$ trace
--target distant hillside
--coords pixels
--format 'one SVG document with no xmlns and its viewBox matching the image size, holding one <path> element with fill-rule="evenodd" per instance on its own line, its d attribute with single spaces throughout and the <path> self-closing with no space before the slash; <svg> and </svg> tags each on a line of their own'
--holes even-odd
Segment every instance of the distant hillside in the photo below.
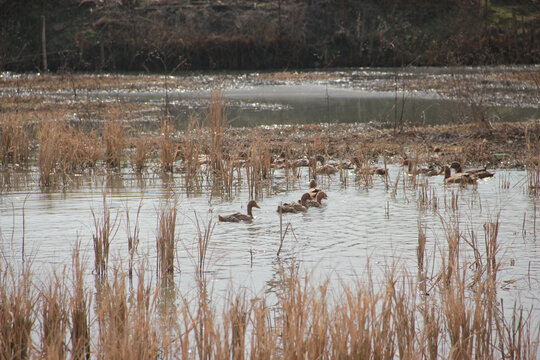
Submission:
<svg viewBox="0 0 540 360">
<path fill-rule="evenodd" d="M 42 71 L 45 64 L 42 45 L 45 41 L 47 68 L 52 71 L 142 71 L 172 73 L 179 70 L 262 69 L 368 66 L 521 64 L 540 63 L 540 7 L 537 0 L 507 1 L 467 0 L 335 0 L 213 1 L 206 2 L 131 0 L 36 0 L 16 1 L 0 0 L 0 71 Z"/>
</svg>

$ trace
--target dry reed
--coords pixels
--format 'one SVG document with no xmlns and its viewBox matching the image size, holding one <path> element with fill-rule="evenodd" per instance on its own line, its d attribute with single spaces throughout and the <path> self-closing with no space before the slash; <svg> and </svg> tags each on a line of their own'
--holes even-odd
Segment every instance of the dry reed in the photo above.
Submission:
<svg viewBox="0 0 540 360">
<path fill-rule="evenodd" d="M 108 207 L 106 201 L 106 197 L 104 194 L 103 199 L 103 214 L 101 218 L 97 217 L 95 212 L 92 209 L 92 214 L 94 222 L 94 226 L 95 232 L 92 237 L 93 239 L 93 244 L 95 260 L 95 273 L 99 278 L 103 278 L 107 277 L 107 273 L 109 258 L 109 254 L 110 244 L 117 232 L 119 227 L 118 219 L 118 215 L 113 219 L 111 219 L 110 209 Z"/>
<path fill-rule="evenodd" d="M 103 132 L 103 138 L 105 151 L 104 155 L 106 164 L 110 167 L 119 167 L 122 159 L 122 153 L 126 143 L 126 129 L 124 125 L 117 115 L 113 113 L 112 117 L 106 120 Z"/>
<path fill-rule="evenodd" d="M 178 145 L 174 139 L 174 128 L 168 119 L 165 119 L 162 121 L 161 134 L 159 141 L 160 155 L 161 167 L 164 172 L 173 172 L 174 168 L 174 163 L 176 159 L 177 155 Z"/>
<path fill-rule="evenodd" d="M 169 278 L 166 276 L 174 273 L 174 259 L 176 248 L 175 246 L 176 242 L 175 234 L 177 210 L 177 203 L 175 202 L 172 204 L 164 204 L 159 215 L 156 243 L 157 249 L 157 267 L 160 278 Z"/>
<path fill-rule="evenodd" d="M 142 173 L 146 166 L 146 164 L 150 150 L 149 145 L 149 140 L 143 137 L 137 137 L 134 144 L 135 148 L 131 161 L 133 169 L 138 173 Z"/>
<path fill-rule="evenodd" d="M 28 121 L 24 119 L 19 115 L 11 115 L 3 114 L 0 118 L 0 162 L 3 168 L 11 164 L 23 166 L 27 166 L 30 153 L 30 141 L 32 137 L 31 128 Z"/>
<path fill-rule="evenodd" d="M 33 288 L 30 269 L 29 267 L 24 268 L 21 274 L 16 274 L 12 267 L 0 267 L 0 351 L 2 359 L 24 359 L 29 358 L 32 347 L 31 333 L 33 325 L 35 321 L 35 306 L 37 298 Z"/>
<path fill-rule="evenodd" d="M 50 281 L 45 290 L 41 295 L 42 310 L 41 333 L 42 345 L 40 358 L 49 359 L 67 359 L 66 351 L 67 345 L 65 342 L 69 321 L 69 315 L 67 299 L 67 290 L 65 286 L 62 282 L 63 278 L 56 275 Z"/>
<path fill-rule="evenodd" d="M 71 320 L 71 358 L 79 360 L 90 358 L 90 330 L 89 311 L 91 303 L 91 299 L 86 289 L 84 282 L 84 273 L 85 269 L 80 257 L 80 245 L 77 243 L 73 256 L 73 292 L 69 301 L 69 305 Z"/>
<path fill-rule="evenodd" d="M 139 234 L 140 230 L 139 225 L 139 218 L 142 207 L 142 199 L 139 203 L 133 228 L 131 227 L 130 214 L 129 209 L 126 205 L 126 232 L 128 236 L 128 244 L 129 262 L 128 275 L 130 279 L 132 278 L 134 261 L 134 256 L 137 251 L 138 246 L 139 242 Z"/>
</svg>

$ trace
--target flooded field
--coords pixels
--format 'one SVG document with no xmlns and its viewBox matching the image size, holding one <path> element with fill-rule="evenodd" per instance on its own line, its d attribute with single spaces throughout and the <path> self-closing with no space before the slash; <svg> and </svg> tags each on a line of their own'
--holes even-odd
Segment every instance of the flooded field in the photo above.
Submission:
<svg viewBox="0 0 540 360">
<path fill-rule="evenodd" d="M 22 112 L 33 113 L 27 99 L 37 96 L 43 101 L 33 109 L 36 114 L 58 108 L 67 109 L 62 116 L 80 128 L 94 128 L 106 118 L 107 110 L 96 110 L 98 103 L 113 104 L 118 118 L 140 132 L 162 137 L 170 131 L 160 126 L 163 116 L 170 118 L 175 127 L 169 135 L 178 140 L 168 172 L 162 156 L 151 158 L 143 171 L 135 171 L 134 161 L 123 158 L 137 151 L 137 145 L 126 146 L 118 167 L 96 166 L 84 171 L 52 172 L 50 183 L 43 183 L 43 165 L 31 160 L 27 166 L 11 165 L 3 167 L 0 197 L 0 250 L 3 265 L 21 271 L 23 263 L 30 264 L 35 282 L 46 282 L 54 272 L 72 271 L 73 252 L 79 243 L 86 286 L 91 288 L 96 274 L 96 235 L 109 223 L 110 237 L 108 273 L 115 267 L 125 270 L 132 260 L 136 270 L 143 264 L 150 280 L 159 284 L 161 219 L 166 209 L 175 209 L 173 286 L 181 298 L 201 288 L 200 244 L 206 229 L 211 233 L 205 255 L 204 273 L 218 305 L 225 303 L 232 288 L 247 292 L 250 298 L 269 296 L 270 305 L 278 303 L 283 290 L 284 269 L 297 269 L 300 279 L 306 274 L 315 287 L 326 283 L 335 298 L 330 303 L 339 304 L 341 286 L 369 285 L 384 293 L 389 274 L 418 283 L 416 296 L 433 301 L 443 275 L 455 259 L 464 280 L 477 272 L 481 278 L 495 269 L 494 295 L 496 307 L 510 313 L 516 308 L 525 308 L 532 331 L 537 335 L 540 316 L 534 308 L 540 297 L 540 213 L 537 183 L 529 165 L 534 163 L 536 143 L 527 142 L 530 153 L 514 159 L 515 154 L 495 154 L 483 143 L 466 149 L 472 153 L 490 153 L 484 157 L 494 175 L 468 186 L 446 184 L 443 175 L 427 176 L 399 165 L 407 156 L 440 169 L 447 160 L 480 163 L 481 157 L 467 159 L 469 152 L 450 153 L 440 150 L 421 142 L 414 148 L 398 143 L 381 152 L 368 143 L 357 150 L 348 138 L 334 149 L 327 142 L 331 130 L 317 129 L 309 143 L 302 143 L 312 127 L 297 129 L 293 126 L 319 123 L 344 124 L 343 133 L 361 132 L 366 125 L 375 131 L 413 125 L 435 125 L 461 123 L 479 109 L 491 120 L 537 124 L 540 111 L 534 85 L 522 83 L 522 73 L 539 71 L 534 68 L 482 70 L 456 69 L 369 70 L 293 73 L 282 79 L 280 74 L 221 74 L 188 77 L 113 77 L 89 82 L 75 90 L 75 79 L 60 89 L 40 88 L 39 82 L 28 87 L 21 76 L 19 85 L 5 78 L 2 97 L 19 99 Z M 210 112 L 208 102 L 215 87 L 220 86 L 227 115 L 226 124 L 250 141 L 218 157 L 214 141 L 235 142 L 212 134 L 221 131 L 212 126 L 207 141 L 186 143 L 189 134 L 183 133 L 194 114 Z M 329 198 L 319 207 L 295 214 L 278 214 L 277 205 L 300 199 L 314 176 Z M 254 198 L 258 204 L 252 221 L 237 223 L 218 222 L 218 216 L 246 210 L 247 201 Z M 288 131 L 304 136 L 272 153 L 264 136 L 277 138 Z M 316 172 L 328 158 L 340 169 L 333 176 Z M 462 292 L 472 298 L 481 291 L 475 277 Z M 388 169 L 388 176 L 374 175 L 363 170 L 362 164 Z M 456 82 L 458 75 L 471 81 L 460 85 L 464 88 L 450 87 L 444 80 Z M 465 99 L 474 84 L 483 97 Z M 139 246 L 130 254 L 128 241 L 134 234 Z M 289 160 L 312 160 L 311 164 L 289 166 Z M 344 163 L 361 154 L 363 158 L 348 168 Z M 165 146 L 157 140 L 153 151 L 165 152 Z M 420 239 L 425 238 L 424 256 L 419 257 Z M 192 171 L 188 154 L 198 163 Z M 491 80 L 478 85 L 478 76 Z M 33 152 L 45 142 L 30 145 Z M 456 240 L 458 257 L 452 256 Z M 450 143 L 447 148 L 456 148 L 460 144 Z M 285 158 L 286 167 L 276 165 Z M 312 159 L 324 154 L 319 163 Z M 49 110 L 40 108 L 48 102 Z"/>
</svg>

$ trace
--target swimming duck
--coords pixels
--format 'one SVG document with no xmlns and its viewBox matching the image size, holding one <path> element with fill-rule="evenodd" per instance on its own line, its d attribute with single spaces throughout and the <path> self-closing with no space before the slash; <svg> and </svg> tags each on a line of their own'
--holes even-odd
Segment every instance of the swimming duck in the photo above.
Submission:
<svg viewBox="0 0 540 360">
<path fill-rule="evenodd" d="M 219 221 L 226 222 L 231 222 L 250 221 L 253 219 L 252 210 L 253 207 L 260 208 L 260 207 L 256 202 L 255 200 L 252 200 L 248 202 L 247 207 L 247 214 L 245 214 L 238 212 L 234 214 L 228 215 L 223 216 L 219 215 L 218 216 Z"/>
<path fill-rule="evenodd" d="M 413 160 L 409 159 L 405 159 L 402 163 L 402 167 L 408 166 L 407 167 L 407 174 L 411 175 L 422 174 L 426 176 L 435 176 L 443 174 L 443 169 L 439 170 L 435 169 L 432 165 L 428 167 L 422 166 L 424 167 L 416 167 Z"/>
<path fill-rule="evenodd" d="M 410 159 L 406 158 L 402 161 L 401 166 L 402 167 L 407 167 L 407 174 L 409 175 L 413 175 L 417 174 L 414 164 L 414 162 Z"/>
<path fill-rule="evenodd" d="M 316 169 L 317 174 L 328 175 L 332 175 L 336 174 L 339 170 L 335 167 L 331 165 L 327 164 L 320 166 Z"/>
<path fill-rule="evenodd" d="M 337 173 L 339 171 L 337 167 L 333 165 L 327 163 L 325 158 L 321 155 L 317 155 L 315 160 L 317 163 L 317 161 L 321 163 L 321 166 L 316 167 L 316 172 L 317 174 L 328 175 L 333 175 Z"/>
<path fill-rule="evenodd" d="M 422 170 L 422 173 L 427 176 L 434 176 L 441 175 L 443 170 L 438 170 L 432 167 L 428 168 L 426 168 L 424 172 L 424 170 Z"/>
<path fill-rule="evenodd" d="M 371 174 L 376 175 L 380 175 L 384 176 L 388 175 L 388 170 L 386 168 L 376 167 L 372 167 L 370 170 Z"/>
<path fill-rule="evenodd" d="M 456 170 L 456 173 L 468 173 L 466 174 L 472 175 L 478 178 L 478 179 L 482 179 L 488 177 L 493 177 L 494 173 L 487 171 L 486 167 L 473 169 L 469 169 L 465 171 L 463 171 L 461 164 L 458 162 L 453 162 L 450 167 Z"/>
<path fill-rule="evenodd" d="M 280 206 L 278 206 L 277 211 L 279 213 L 293 213 L 302 212 L 307 210 L 307 206 L 306 203 L 310 198 L 310 197 L 309 193 L 304 193 L 301 198 L 300 203 L 296 202 L 285 203 Z"/>
<path fill-rule="evenodd" d="M 312 200 L 316 199 L 316 197 L 317 193 L 321 191 L 321 189 L 317 187 L 317 183 L 315 179 L 311 180 L 309 185 L 310 187 L 310 189 L 306 192 L 310 195 L 310 199 Z"/>
<path fill-rule="evenodd" d="M 307 208 L 312 207 L 320 207 L 322 204 L 322 200 L 325 199 L 329 199 L 324 191 L 319 191 L 316 196 L 316 200 L 307 200 L 305 204 L 305 205 Z"/>
<path fill-rule="evenodd" d="M 449 166 L 446 165 L 443 167 L 445 178 L 444 180 L 445 184 L 460 184 L 464 185 L 471 184 L 476 184 L 478 179 L 476 176 L 466 173 L 461 173 L 451 174 L 451 170 Z"/>
<path fill-rule="evenodd" d="M 368 173 L 372 175 L 380 175 L 384 176 L 388 175 L 388 171 L 386 168 L 378 167 L 370 167 L 366 164 L 362 163 L 358 157 L 354 157 L 351 162 L 352 165 L 353 163 L 356 167 L 355 172 L 357 174 L 365 174 L 367 170 Z"/>
</svg>

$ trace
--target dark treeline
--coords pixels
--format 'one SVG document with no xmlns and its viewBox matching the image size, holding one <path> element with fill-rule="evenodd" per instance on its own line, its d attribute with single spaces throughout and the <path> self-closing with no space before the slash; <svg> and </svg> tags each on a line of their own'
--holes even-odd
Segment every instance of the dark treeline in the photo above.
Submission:
<svg viewBox="0 0 540 360">
<path fill-rule="evenodd" d="M 181 70 L 212 69 L 262 69 L 365 66 L 525 64 L 540 63 L 540 6 L 536 0 L 507 1 L 465 0 L 296 0 L 247 1 L 217 0 L 207 2 L 134 0 L 30 0 L 20 1 L 0 0 L 0 70 L 21 71 L 43 71 L 46 65 L 50 71 L 141 71 L 171 73 Z"/>
</svg>

